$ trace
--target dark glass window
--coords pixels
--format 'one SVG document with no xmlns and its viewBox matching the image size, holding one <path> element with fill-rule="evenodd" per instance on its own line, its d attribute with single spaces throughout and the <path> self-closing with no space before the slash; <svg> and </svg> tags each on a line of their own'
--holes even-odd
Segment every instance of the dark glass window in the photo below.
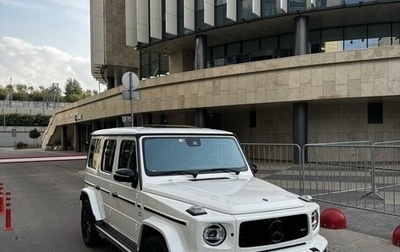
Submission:
<svg viewBox="0 0 400 252">
<path fill-rule="evenodd" d="M 103 172 L 111 173 L 113 167 L 115 151 L 116 147 L 116 140 L 105 140 L 104 145 L 102 160 L 102 164 L 101 169 Z"/>
<path fill-rule="evenodd" d="M 390 46 L 391 44 L 391 28 L 390 24 L 381 24 L 377 25 L 369 25 L 368 28 L 368 37 L 367 44 L 368 48 L 374 47 L 385 46 Z"/>
<path fill-rule="evenodd" d="M 252 19 L 257 18 L 257 14 L 256 16 L 253 12 L 252 14 L 252 0 L 238 0 L 237 3 L 238 14 L 237 17 L 238 22 Z"/>
<path fill-rule="evenodd" d="M 90 144 L 88 157 L 87 166 L 91 168 L 96 168 L 97 164 L 96 165 L 95 155 L 99 153 L 100 151 L 100 140 L 98 139 L 92 139 Z"/>
<path fill-rule="evenodd" d="M 128 168 L 134 170 L 136 170 L 136 148 L 135 141 L 131 141 L 123 140 L 121 144 L 118 164 L 118 168 Z"/>
<path fill-rule="evenodd" d="M 141 66 L 140 71 L 140 78 L 148 78 L 161 76 L 170 74 L 169 73 L 169 63 L 168 56 L 167 54 L 163 54 L 151 52 L 141 51 L 140 56 L 140 62 Z"/>
<path fill-rule="evenodd" d="M 184 0 L 177 0 L 177 23 L 178 21 L 177 27 L 177 31 L 178 35 L 183 35 L 185 34 L 184 23 Z"/>
<path fill-rule="evenodd" d="M 379 124 L 383 123 L 383 104 L 381 103 L 368 103 L 368 124 Z"/>
<path fill-rule="evenodd" d="M 367 48 L 367 40 L 366 42 L 367 34 L 367 26 L 356 26 L 354 27 L 345 27 L 344 32 L 345 30 L 344 37 L 344 50 L 354 50 L 363 49 Z"/>
<path fill-rule="evenodd" d="M 289 4 L 288 9 L 289 9 L 288 11 L 292 13 L 292 12 L 296 12 L 306 10 L 306 0 L 291 0 L 287 3 Z"/>
<path fill-rule="evenodd" d="M 231 23 L 233 23 L 233 21 L 227 18 L 227 7 L 226 0 L 215 0 L 215 26 L 222 26 Z"/>
<path fill-rule="evenodd" d="M 400 43 L 400 23 L 394 23 L 392 26 L 392 44 L 395 45 L 399 45 Z"/>
<path fill-rule="evenodd" d="M 204 23 L 204 1 L 202 0 L 195 0 L 195 29 L 198 30 L 206 27 L 206 25 Z"/>
<path fill-rule="evenodd" d="M 276 0 L 261 0 L 261 16 L 271 16 L 276 14 L 276 8 L 277 8 L 276 4 Z"/>
<path fill-rule="evenodd" d="M 255 128 L 256 126 L 257 119 L 256 115 L 256 111 L 255 110 L 251 110 L 249 113 L 249 127 L 251 128 Z"/>
</svg>

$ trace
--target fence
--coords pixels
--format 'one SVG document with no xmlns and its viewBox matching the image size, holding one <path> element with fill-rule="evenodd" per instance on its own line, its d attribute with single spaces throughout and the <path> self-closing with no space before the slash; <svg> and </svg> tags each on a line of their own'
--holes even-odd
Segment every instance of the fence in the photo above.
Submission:
<svg viewBox="0 0 400 252">
<path fill-rule="evenodd" d="M 264 179 L 297 194 L 308 194 L 320 201 L 400 216 L 400 141 L 382 142 L 373 144 L 367 141 L 357 142 L 327 143 L 321 144 L 308 144 L 301 148 L 297 145 L 291 144 L 242 144 L 242 147 L 250 162 L 258 165 L 258 172 L 257 177 Z M 301 152 L 301 159 L 296 155 Z"/>
</svg>

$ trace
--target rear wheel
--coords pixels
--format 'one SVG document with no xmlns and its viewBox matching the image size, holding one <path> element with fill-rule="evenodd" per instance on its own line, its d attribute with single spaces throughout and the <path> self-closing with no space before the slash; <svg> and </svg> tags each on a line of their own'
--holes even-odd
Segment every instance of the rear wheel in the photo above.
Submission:
<svg viewBox="0 0 400 252">
<path fill-rule="evenodd" d="M 159 236 L 153 236 L 149 238 L 144 242 L 144 243 L 141 250 L 139 251 L 148 252 L 168 252 L 168 249 L 166 244 L 164 240 Z"/>
<path fill-rule="evenodd" d="M 92 212 L 91 206 L 89 201 L 88 199 L 84 199 L 82 203 L 81 218 L 81 226 L 82 234 L 84 242 L 87 246 L 92 247 L 99 245 L 101 241 L 101 237 L 100 237 L 98 232 L 95 227 L 95 218 Z"/>
</svg>

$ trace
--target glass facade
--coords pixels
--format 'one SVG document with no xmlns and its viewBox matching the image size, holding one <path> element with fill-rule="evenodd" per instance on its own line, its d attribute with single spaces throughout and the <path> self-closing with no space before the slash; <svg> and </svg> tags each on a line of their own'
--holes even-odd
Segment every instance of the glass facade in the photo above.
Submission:
<svg viewBox="0 0 400 252">
<path fill-rule="evenodd" d="M 309 41 L 311 53 L 332 52 L 363 49 L 383 46 L 400 45 L 400 23 L 378 23 L 365 25 L 334 27 L 309 31 Z M 207 67 L 213 67 L 252 61 L 285 57 L 294 55 L 295 32 L 269 37 L 262 37 L 257 39 L 238 41 L 231 43 L 217 45 L 207 49 Z M 214 0 L 214 23 L 215 27 L 237 24 L 259 19 L 263 19 L 282 14 L 279 10 L 279 2 L 275 0 L 260 0 L 260 17 L 253 13 L 253 0 L 236 0 L 237 22 L 227 18 L 227 0 Z M 159 53 L 141 52 L 140 60 L 141 68 L 141 78 L 149 78 L 168 74 L 168 55 Z M 184 0 L 177 0 L 177 37 L 213 28 L 204 23 L 204 0 L 194 0 L 195 32 L 184 29 Z M 315 0 L 313 8 L 329 8 L 333 6 L 356 5 L 361 3 L 357 0 Z M 307 10 L 307 0 L 287 0 L 287 8 L 289 13 L 300 12 Z M 163 35 L 164 39 L 171 39 L 173 35 L 165 33 L 165 14 L 163 14 Z M 165 0 L 162 3 L 163 13 L 165 12 Z M 362 4 L 371 4 L 369 0 L 364 0 Z"/>
</svg>

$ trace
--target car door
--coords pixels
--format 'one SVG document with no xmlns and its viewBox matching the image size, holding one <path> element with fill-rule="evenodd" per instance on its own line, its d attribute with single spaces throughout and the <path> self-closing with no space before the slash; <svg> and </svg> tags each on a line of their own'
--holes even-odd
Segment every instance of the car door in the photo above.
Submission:
<svg viewBox="0 0 400 252">
<path fill-rule="evenodd" d="M 139 223 L 141 222 L 142 218 L 140 202 L 140 191 L 138 186 L 130 182 L 120 182 L 113 180 L 111 191 L 113 198 L 113 208 L 112 212 L 113 224 L 122 233 L 137 245 L 139 229 Z M 116 169 L 128 168 L 136 172 L 138 171 L 137 158 L 137 146 L 135 138 L 127 138 L 125 137 L 120 141 L 117 153 Z"/>
<path fill-rule="evenodd" d="M 104 221 L 106 224 L 111 222 L 112 206 L 113 198 L 110 189 L 112 187 L 110 182 L 112 181 L 112 172 L 114 164 L 117 142 L 116 138 L 105 137 L 102 139 L 101 150 L 101 156 L 98 175 L 97 182 L 95 186 L 99 195 L 99 202 L 101 205 L 101 207 L 104 211 L 105 218 Z"/>
</svg>

